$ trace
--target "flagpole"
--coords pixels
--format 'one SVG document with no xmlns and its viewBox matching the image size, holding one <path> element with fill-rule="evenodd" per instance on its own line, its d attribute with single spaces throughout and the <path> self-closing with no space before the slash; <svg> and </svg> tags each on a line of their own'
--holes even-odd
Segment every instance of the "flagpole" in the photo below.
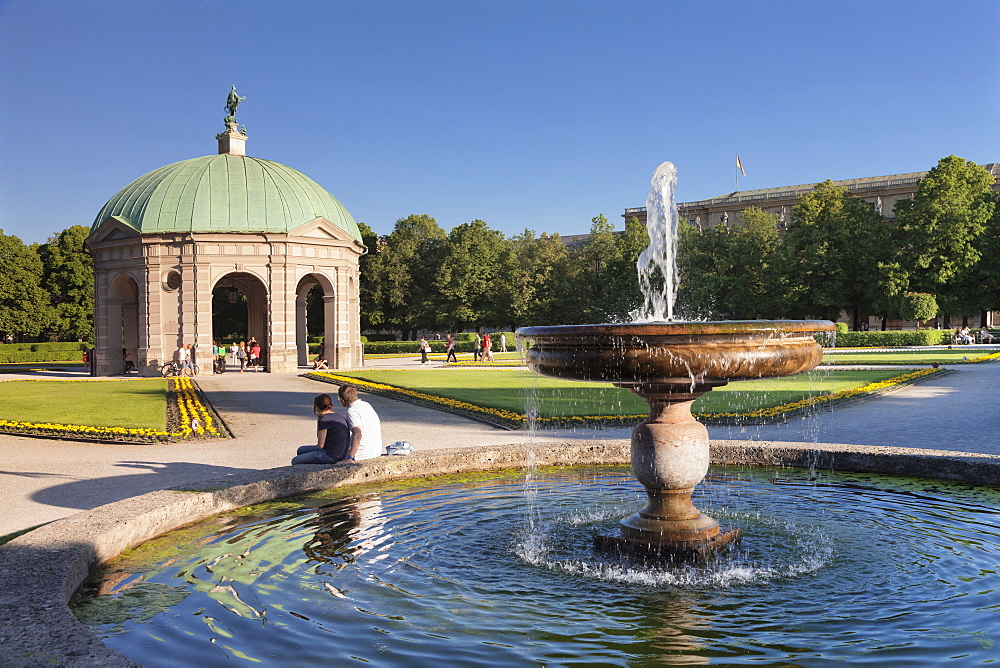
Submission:
<svg viewBox="0 0 1000 668">
<path fill-rule="evenodd" d="M 737 164 L 735 172 L 735 178 L 736 184 L 735 191 L 738 192 L 739 190 L 738 184 L 739 182 L 739 157 L 737 153 L 736 158 Z"/>
</svg>

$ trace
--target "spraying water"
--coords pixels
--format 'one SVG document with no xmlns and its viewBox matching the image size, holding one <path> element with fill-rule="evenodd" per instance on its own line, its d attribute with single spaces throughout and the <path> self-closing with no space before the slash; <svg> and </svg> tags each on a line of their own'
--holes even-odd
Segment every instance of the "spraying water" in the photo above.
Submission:
<svg viewBox="0 0 1000 668">
<path fill-rule="evenodd" d="M 639 256 L 637 266 L 640 285 L 644 298 L 644 305 L 630 314 L 635 322 L 653 322 L 672 321 L 677 281 L 676 256 L 678 215 L 674 199 L 677 181 L 676 168 L 670 161 L 661 164 L 654 173 L 646 204 L 647 219 L 646 223 L 650 244 Z"/>
</svg>

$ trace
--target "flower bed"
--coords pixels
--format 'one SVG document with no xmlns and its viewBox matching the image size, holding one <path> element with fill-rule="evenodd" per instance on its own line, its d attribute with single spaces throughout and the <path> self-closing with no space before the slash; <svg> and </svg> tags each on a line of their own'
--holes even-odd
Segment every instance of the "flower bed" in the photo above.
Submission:
<svg viewBox="0 0 1000 668">
<path fill-rule="evenodd" d="M 512 361 L 498 360 L 500 361 L 488 362 L 464 361 L 447 363 L 449 367 L 460 367 L 464 368 L 475 367 L 506 368 L 524 368 L 526 364 L 522 361 Z"/>
<path fill-rule="evenodd" d="M 168 431 L 145 428 L 110 427 L 48 423 L 36 423 L 13 420 L 0 420 L 0 433 L 30 436 L 107 442 L 140 443 L 169 442 L 199 437 L 228 437 L 230 434 L 203 396 L 190 377 L 169 379 L 167 403 L 167 415 Z M 27 382 L 122 382 L 115 379 L 107 379 L 82 381 L 43 379 L 32 379 Z"/>
<path fill-rule="evenodd" d="M 118 427 L 94 427 L 82 425 L 69 425 L 49 423 L 34 423 L 9 420 L 0 420 L 0 433 L 19 435 L 89 440 L 125 442 L 152 442 L 173 440 L 173 434 L 167 432 L 150 429 L 137 429 Z"/>
<path fill-rule="evenodd" d="M 351 384 L 364 391 L 434 407 L 441 408 L 508 428 L 520 428 L 527 419 L 524 415 L 501 409 L 496 409 L 389 385 L 343 376 L 328 372 L 319 371 L 305 374 L 307 378 L 342 385 Z"/>
<path fill-rule="evenodd" d="M 784 420 L 822 405 L 831 405 L 878 394 L 897 387 L 926 379 L 930 375 L 945 372 L 943 368 L 926 368 L 881 381 L 838 392 L 824 394 L 777 406 L 741 413 L 694 413 L 698 419 L 708 424 L 763 424 Z M 524 414 L 488 407 L 399 387 L 326 372 L 311 372 L 306 377 L 339 385 L 350 384 L 368 392 L 437 408 L 441 408 L 510 429 L 519 429 L 529 426 L 529 418 Z M 535 426 L 559 428 L 581 426 L 630 426 L 646 418 L 646 414 L 631 415 L 605 415 L 558 417 L 537 416 L 533 421 Z"/>
<path fill-rule="evenodd" d="M 837 392 L 817 396 L 769 408 L 743 413 L 729 413 L 695 414 L 707 422 L 713 422 L 717 424 L 729 424 L 733 423 L 744 424 L 765 423 L 783 420 L 822 405 L 831 405 L 882 393 L 900 386 L 924 380 L 931 375 L 946 372 L 944 368 L 925 368 L 881 381 Z"/>
<path fill-rule="evenodd" d="M 185 439 L 195 437 L 220 437 L 229 435 L 220 431 L 214 418 L 214 411 L 209 408 L 207 401 L 203 402 L 201 393 L 191 377 L 179 377 L 171 379 L 170 391 L 174 401 L 168 401 L 168 406 L 176 409 L 176 422 L 170 419 L 172 411 L 168 410 L 168 422 L 172 427 L 176 426 L 172 434 L 175 438 Z"/>
<path fill-rule="evenodd" d="M 995 352 L 969 359 L 967 355 L 965 359 L 913 360 L 848 360 L 838 361 L 834 358 L 838 355 L 831 355 L 830 359 L 822 361 L 820 366 L 879 365 L 892 365 L 913 366 L 939 364 L 940 365 L 976 364 L 997 361 L 1000 357 L 1000 352 Z"/>
</svg>

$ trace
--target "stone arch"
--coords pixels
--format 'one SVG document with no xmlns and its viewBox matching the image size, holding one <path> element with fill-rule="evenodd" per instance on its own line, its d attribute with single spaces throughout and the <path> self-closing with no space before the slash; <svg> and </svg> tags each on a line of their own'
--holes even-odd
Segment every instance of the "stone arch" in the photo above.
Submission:
<svg viewBox="0 0 1000 668">
<path fill-rule="evenodd" d="M 332 368 L 339 368 L 336 357 L 338 353 L 337 328 L 337 294 L 334 281 L 321 272 L 312 272 L 301 277 L 298 281 L 295 292 L 296 336 L 297 359 L 300 366 L 309 364 L 309 355 L 307 339 L 307 295 L 316 285 L 322 290 L 324 303 L 323 314 L 323 351 Z"/>
<path fill-rule="evenodd" d="M 237 291 L 246 297 L 247 307 L 247 321 L 246 330 L 240 338 L 247 341 L 254 337 L 262 349 L 261 365 L 266 369 L 270 368 L 271 329 L 270 324 L 270 302 L 268 290 L 264 281 L 255 274 L 245 271 L 231 271 L 216 278 L 209 293 L 220 287 Z M 222 333 L 217 333 L 213 330 L 211 340 L 216 340 Z"/>
<path fill-rule="evenodd" d="M 145 350 L 140 351 L 141 338 L 140 325 L 140 310 L 141 306 L 139 282 L 131 273 L 125 272 L 116 276 L 110 281 L 107 297 L 105 301 L 106 315 L 104 319 L 105 331 L 101 333 L 104 345 L 98 345 L 96 364 L 96 372 L 100 375 L 116 375 L 125 373 L 127 360 L 133 363 L 129 368 L 141 369 L 145 362 Z"/>
</svg>

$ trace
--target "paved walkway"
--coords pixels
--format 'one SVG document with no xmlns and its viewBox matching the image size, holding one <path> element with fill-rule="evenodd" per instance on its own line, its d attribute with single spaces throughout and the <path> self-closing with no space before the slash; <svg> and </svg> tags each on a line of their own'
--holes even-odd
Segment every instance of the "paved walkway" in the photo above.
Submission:
<svg viewBox="0 0 1000 668">
<path fill-rule="evenodd" d="M 709 427 L 712 439 L 797 442 L 818 442 L 949 450 L 1000 455 L 1000 362 L 979 364 L 953 365 L 950 373 L 871 399 L 845 406 L 822 409 L 810 416 L 791 419 L 788 423 L 739 427 Z"/>
<path fill-rule="evenodd" d="M 311 415 L 312 399 L 318 393 L 335 391 L 335 387 L 291 375 L 229 373 L 219 376 L 200 376 L 198 381 L 237 436 L 233 439 L 150 445 L 104 445 L 0 435 L 0 496 L 5 512 L 0 515 L 0 535 L 64 517 L 81 510 L 155 490 L 227 474 L 287 465 L 297 446 L 314 442 L 316 429 Z M 1000 364 L 957 366 L 951 374 L 871 400 L 797 419 L 781 425 L 710 428 L 711 438 L 882 445 L 1000 454 L 1000 413 L 998 409 Z M 382 417 L 385 443 L 405 438 L 418 449 L 518 443 L 528 440 L 524 432 L 508 431 L 442 412 L 371 395 L 367 398 Z M 547 431 L 543 440 L 627 438 L 631 429 L 580 430 Z M 399 368 L 420 368 L 418 359 L 403 358 L 379 364 Z M 68 372 L 60 377 L 80 377 L 79 372 Z"/>
</svg>

